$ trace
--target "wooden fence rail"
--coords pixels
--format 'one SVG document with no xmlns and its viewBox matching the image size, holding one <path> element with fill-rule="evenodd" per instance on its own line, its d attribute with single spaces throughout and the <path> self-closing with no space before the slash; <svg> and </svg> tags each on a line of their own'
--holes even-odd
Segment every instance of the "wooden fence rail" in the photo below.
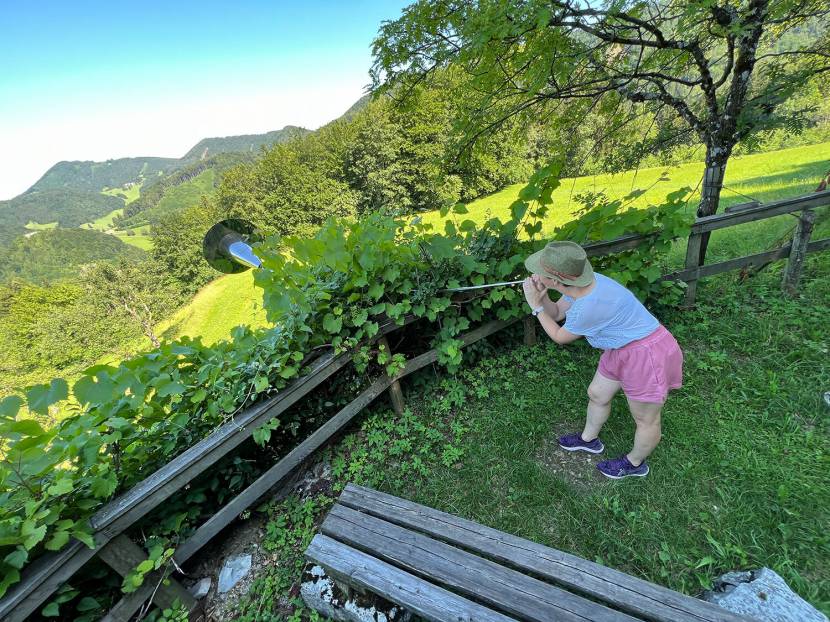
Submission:
<svg viewBox="0 0 830 622">
<path fill-rule="evenodd" d="M 351 361 L 351 352 L 336 355 L 326 354 L 312 363 L 308 373 L 293 381 L 277 395 L 244 411 L 98 511 L 90 520 L 96 545 L 93 550 L 74 539 L 61 551 L 42 555 L 24 570 L 21 581 L 12 587 L 0 602 L 0 621 L 22 622 L 39 607 L 86 562 L 97 556 L 122 576 L 146 557 L 141 549 L 123 534 L 126 530 L 249 438 L 255 429 L 294 405 Z M 830 205 L 830 190 L 762 205 L 749 204 L 725 213 L 699 219 L 693 224 L 687 247 L 686 269 L 662 277 L 689 282 L 685 303 L 693 303 L 696 283 L 700 278 L 726 271 L 789 257 L 790 264 L 785 272 L 784 288 L 794 292 L 805 254 L 830 248 L 830 239 L 809 242 L 814 215 L 811 209 Z M 268 491 L 286 480 L 305 460 L 337 434 L 362 410 L 383 392 L 388 390 L 395 410 L 401 412 L 404 405 L 399 379 L 437 361 L 437 351 L 431 350 L 407 361 L 403 370 L 393 378 L 384 376 L 376 380 L 356 398 L 281 459 L 198 528 L 191 537 L 177 547 L 174 558 L 181 565 Z M 797 211 L 803 212 L 792 243 L 783 247 L 754 255 L 702 267 L 696 263 L 702 233 Z M 127 621 L 150 597 L 156 604 L 167 605 L 176 598 L 191 607 L 194 603 L 175 580 L 158 589 L 148 575 L 147 584 L 123 598 L 103 619 L 110 621 Z M 628 235 L 614 240 L 585 244 L 588 256 L 600 256 L 635 248 L 649 236 Z M 496 333 L 521 318 L 490 322 L 461 336 L 464 346 Z M 372 341 L 390 348 L 385 336 L 402 326 L 391 322 L 382 326 Z M 525 322 L 525 343 L 531 345 L 536 342 L 534 321 Z M 416 318 L 408 315 L 402 325 L 412 323 Z"/>
</svg>

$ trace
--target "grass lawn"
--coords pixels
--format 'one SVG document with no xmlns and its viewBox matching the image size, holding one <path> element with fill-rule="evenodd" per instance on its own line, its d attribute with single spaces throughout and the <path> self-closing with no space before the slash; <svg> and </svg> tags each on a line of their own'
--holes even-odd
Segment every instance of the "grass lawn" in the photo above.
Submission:
<svg viewBox="0 0 830 622">
<path fill-rule="evenodd" d="M 192 301 L 158 326 L 158 330 L 167 340 L 187 335 L 191 337 L 201 336 L 206 344 L 229 338 L 231 329 L 239 325 L 258 327 L 266 325 L 265 313 L 262 307 L 262 291 L 254 286 L 252 271 L 223 276 L 211 282 L 196 294 Z"/>
<path fill-rule="evenodd" d="M 769 566 L 782 575 L 799 594 L 826 612 L 830 610 L 830 536 L 830 509 L 828 412 L 821 395 L 830 388 L 826 313 L 830 292 L 830 253 L 809 257 L 800 296 L 790 301 L 779 294 L 780 265 L 739 286 L 730 274 L 707 280 L 699 291 L 702 302 L 694 311 L 658 311 L 662 321 L 674 332 L 685 351 L 685 386 L 670 397 L 663 415 L 663 440 L 650 459 L 651 473 L 644 479 L 614 481 L 603 478 L 594 467 L 598 457 L 561 451 L 554 441 L 558 435 L 581 429 L 587 399 L 585 392 L 597 364 L 598 352 L 580 342 L 562 348 L 545 339 L 533 347 L 522 346 L 520 330 L 507 343 L 474 346 L 457 376 L 431 370 L 403 381 L 408 412 L 397 418 L 382 400 L 351 433 L 328 452 L 333 492 L 299 499 L 293 498 L 264 507 L 266 524 L 261 545 L 272 557 L 238 608 L 239 620 L 274 620 L 279 595 L 289 593 L 303 568 L 302 552 L 340 489 L 348 481 L 362 483 L 587 558 L 693 595 L 725 571 Z M 617 397 L 602 436 L 609 458 L 629 450 L 634 428 L 623 398 Z"/>
<path fill-rule="evenodd" d="M 830 143 L 817 144 L 731 159 L 726 172 L 721 208 L 755 199 L 765 202 L 802 195 L 813 191 L 830 166 Z M 685 186 L 697 189 L 702 176 L 703 164 L 698 162 L 682 165 L 670 170 L 660 167 L 620 173 L 565 179 L 553 195 L 553 206 L 543 228 L 543 235 L 552 233 L 553 229 L 572 219 L 574 210 L 581 206 L 573 197 L 587 191 L 604 193 L 611 199 L 624 197 L 634 189 L 650 189 L 633 203 L 634 208 L 660 203 L 668 193 Z M 785 232 L 795 226 L 792 217 L 783 216 L 776 219 L 744 225 L 738 228 L 713 233 L 710 244 L 711 261 L 756 253 L 767 249 Z M 506 220 L 509 216 L 509 207 L 525 184 L 521 183 L 509 186 L 501 191 L 468 204 L 469 214 L 457 217 L 458 221 L 466 219 L 483 222 L 494 215 Z M 427 212 L 421 217 L 442 231 L 444 221 L 437 212 Z M 685 245 L 673 254 L 672 265 L 677 265 L 685 255 Z M 698 191 L 689 200 L 689 212 L 696 210 Z"/>
<path fill-rule="evenodd" d="M 141 184 L 135 184 L 127 188 L 106 188 L 100 192 L 106 195 L 120 197 L 124 199 L 126 205 L 127 205 L 139 198 Z"/>
<path fill-rule="evenodd" d="M 132 245 L 147 251 L 151 251 L 153 244 L 152 238 L 147 230 L 147 233 L 137 233 L 134 235 L 129 235 L 127 231 L 119 230 L 113 233 L 125 243 Z M 140 231 L 144 228 L 140 228 L 133 231 Z"/>
<path fill-rule="evenodd" d="M 58 223 L 57 221 L 50 223 L 41 224 L 31 221 L 24 225 L 26 229 L 33 231 L 45 230 L 54 229 L 58 227 Z"/>
<path fill-rule="evenodd" d="M 94 229 L 101 231 L 106 231 L 113 228 L 113 220 L 122 214 L 123 214 L 124 208 L 119 208 L 93 221 L 80 225 L 81 228 Z"/>
</svg>

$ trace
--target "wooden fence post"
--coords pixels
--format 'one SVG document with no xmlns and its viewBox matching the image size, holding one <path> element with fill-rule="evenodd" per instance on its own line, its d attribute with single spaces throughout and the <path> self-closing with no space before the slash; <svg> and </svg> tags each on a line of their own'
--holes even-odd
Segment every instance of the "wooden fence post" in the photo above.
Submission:
<svg viewBox="0 0 830 622">
<path fill-rule="evenodd" d="M 529 346 L 536 345 L 537 341 L 536 324 L 536 318 L 531 315 L 527 315 L 523 320 L 524 328 L 524 345 Z"/>
<path fill-rule="evenodd" d="M 397 415 L 403 414 L 405 408 L 405 404 L 401 387 L 398 380 L 393 381 L 388 390 L 390 399 L 394 410 Z M 391 358 L 392 350 L 385 335 L 378 340 L 379 345 L 386 349 Z"/>
<path fill-rule="evenodd" d="M 702 239 L 702 235 L 698 233 L 691 233 L 688 239 L 685 266 L 685 270 L 696 269 L 700 266 L 699 257 Z M 686 281 L 687 286 L 682 306 L 685 308 L 690 308 L 694 306 L 696 296 L 697 278 L 697 274 L 693 277 Z"/>
<path fill-rule="evenodd" d="M 789 295 L 795 295 L 807 253 L 807 249 L 816 217 L 815 212 L 811 210 L 804 210 L 798 220 L 797 226 L 793 237 L 788 261 L 784 271 L 782 282 L 782 288 L 785 293 Z"/>
<path fill-rule="evenodd" d="M 135 592 L 125 595 L 108 613 L 104 618 L 107 622 L 128 622 L 136 611 L 150 598 L 161 608 L 171 608 L 177 601 L 191 612 L 197 607 L 197 603 L 187 590 L 171 578 L 167 578 L 168 585 L 163 584 L 160 570 L 146 575 L 143 584 Z M 99 553 L 99 557 L 121 576 L 125 576 L 141 562 L 148 558 L 143 550 L 123 534 L 112 539 Z"/>
</svg>

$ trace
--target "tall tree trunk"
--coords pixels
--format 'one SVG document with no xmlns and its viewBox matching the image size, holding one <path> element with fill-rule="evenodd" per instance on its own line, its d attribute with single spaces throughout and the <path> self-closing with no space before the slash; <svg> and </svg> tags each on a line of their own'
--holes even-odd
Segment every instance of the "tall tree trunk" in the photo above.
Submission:
<svg viewBox="0 0 830 622">
<path fill-rule="evenodd" d="M 706 164 L 702 184 L 701 199 L 697 213 L 698 217 L 708 216 L 717 213 L 727 164 L 731 148 L 714 144 L 707 145 Z M 699 264 L 703 266 L 709 241 L 710 232 L 706 232 L 701 237 L 701 245 L 699 255 Z"/>
</svg>

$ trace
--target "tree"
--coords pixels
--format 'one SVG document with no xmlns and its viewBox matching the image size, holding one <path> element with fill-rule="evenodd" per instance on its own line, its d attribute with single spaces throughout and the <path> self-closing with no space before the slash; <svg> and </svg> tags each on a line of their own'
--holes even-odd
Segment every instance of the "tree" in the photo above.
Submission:
<svg viewBox="0 0 830 622">
<path fill-rule="evenodd" d="M 84 272 L 83 277 L 89 296 L 114 313 L 129 319 L 138 326 L 154 347 L 159 347 L 160 341 L 155 331 L 155 323 L 175 308 L 178 298 L 176 289 L 155 263 L 150 261 L 139 264 L 132 264 L 123 262 L 117 266 L 106 264 L 93 265 Z"/>
<path fill-rule="evenodd" d="M 736 145 L 759 131 L 780 127 L 799 128 L 805 121 L 806 110 L 787 109 L 783 104 L 813 77 L 830 70 L 830 39 L 822 20 L 830 11 L 826 0 L 621 0 L 598 3 L 576 0 L 515 0 L 511 1 L 419 0 L 405 9 L 401 19 L 383 24 L 373 46 L 373 84 L 377 90 L 406 95 L 449 65 L 461 68 L 466 75 L 467 104 L 459 120 L 469 144 L 518 115 L 538 115 L 557 106 L 578 104 L 572 123 L 578 123 L 579 112 L 603 105 L 610 111 L 608 135 L 628 130 L 645 113 L 662 125 L 661 140 L 671 142 L 689 135 L 706 147 L 699 217 L 716 213 L 728 161 Z M 819 34 L 810 37 L 790 35 L 810 28 Z M 700 255 L 705 258 L 705 240 Z"/>
</svg>

